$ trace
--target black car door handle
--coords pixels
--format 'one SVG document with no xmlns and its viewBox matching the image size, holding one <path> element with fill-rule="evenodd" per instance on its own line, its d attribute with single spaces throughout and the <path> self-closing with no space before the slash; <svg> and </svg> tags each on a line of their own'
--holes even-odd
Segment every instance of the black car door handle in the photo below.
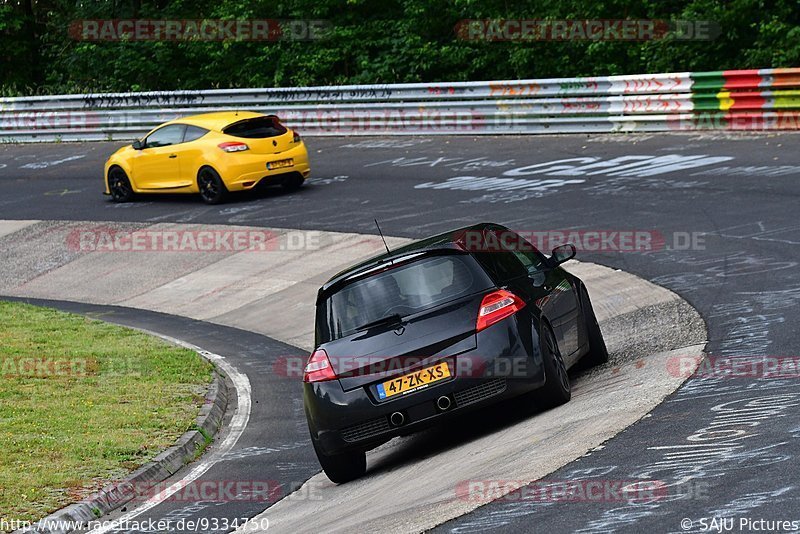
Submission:
<svg viewBox="0 0 800 534">
<path fill-rule="evenodd" d="M 177 154 L 173 154 L 169 155 L 169 158 L 172 159 L 177 157 Z"/>
</svg>

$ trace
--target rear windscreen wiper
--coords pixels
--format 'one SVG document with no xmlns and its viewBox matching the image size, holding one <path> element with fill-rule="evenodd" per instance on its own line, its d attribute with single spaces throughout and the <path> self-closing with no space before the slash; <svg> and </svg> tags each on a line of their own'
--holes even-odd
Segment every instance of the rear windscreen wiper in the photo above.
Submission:
<svg viewBox="0 0 800 534">
<path fill-rule="evenodd" d="M 395 313 L 373 321 L 363 324 L 356 328 L 356 331 L 359 331 L 371 328 L 377 326 L 381 326 L 385 325 L 387 326 L 395 324 L 401 324 L 402 318 L 400 314 Z"/>
</svg>

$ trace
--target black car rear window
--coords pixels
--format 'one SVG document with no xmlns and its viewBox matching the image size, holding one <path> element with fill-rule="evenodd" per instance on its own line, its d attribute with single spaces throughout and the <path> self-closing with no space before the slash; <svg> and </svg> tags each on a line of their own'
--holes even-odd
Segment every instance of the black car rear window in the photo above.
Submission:
<svg viewBox="0 0 800 534">
<path fill-rule="evenodd" d="M 421 258 L 345 285 L 319 305 L 317 329 L 320 343 L 352 334 L 364 325 L 394 314 L 402 317 L 418 313 L 455 299 L 482 291 L 492 287 L 492 282 L 471 256 L 462 254 L 448 254 Z"/>
<path fill-rule="evenodd" d="M 288 130 L 274 117 L 266 116 L 242 120 L 230 125 L 223 129 L 223 133 L 236 137 L 245 138 L 266 138 L 278 136 L 283 134 Z"/>
</svg>

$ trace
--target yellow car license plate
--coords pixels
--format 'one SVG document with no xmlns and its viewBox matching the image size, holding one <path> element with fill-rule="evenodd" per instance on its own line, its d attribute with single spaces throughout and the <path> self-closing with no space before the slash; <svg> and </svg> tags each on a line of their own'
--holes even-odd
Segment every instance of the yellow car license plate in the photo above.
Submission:
<svg viewBox="0 0 800 534">
<path fill-rule="evenodd" d="M 380 399 L 384 399 L 396 395 L 410 392 L 425 388 L 430 384 L 447 378 L 451 376 L 448 365 L 444 362 L 437 364 L 409 374 L 382 383 L 377 386 L 377 392 Z"/>
<path fill-rule="evenodd" d="M 293 166 L 293 158 L 279 160 L 267 163 L 267 170 L 271 170 Z"/>
</svg>

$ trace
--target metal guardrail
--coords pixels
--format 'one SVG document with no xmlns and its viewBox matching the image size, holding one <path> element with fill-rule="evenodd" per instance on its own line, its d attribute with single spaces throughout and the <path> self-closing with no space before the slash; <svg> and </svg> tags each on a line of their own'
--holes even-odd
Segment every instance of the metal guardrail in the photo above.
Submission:
<svg viewBox="0 0 800 534">
<path fill-rule="evenodd" d="M 90 94 L 0 98 L 0 142 L 28 142 L 126 140 L 140 136 L 162 122 L 182 116 L 221 110 L 240 109 L 277 114 L 286 124 L 306 135 L 524 134 L 552 133 L 639 132 L 722 129 L 797 129 L 800 122 L 800 68 L 571 78 L 420 84 L 364 85 L 320 87 Z"/>
</svg>

